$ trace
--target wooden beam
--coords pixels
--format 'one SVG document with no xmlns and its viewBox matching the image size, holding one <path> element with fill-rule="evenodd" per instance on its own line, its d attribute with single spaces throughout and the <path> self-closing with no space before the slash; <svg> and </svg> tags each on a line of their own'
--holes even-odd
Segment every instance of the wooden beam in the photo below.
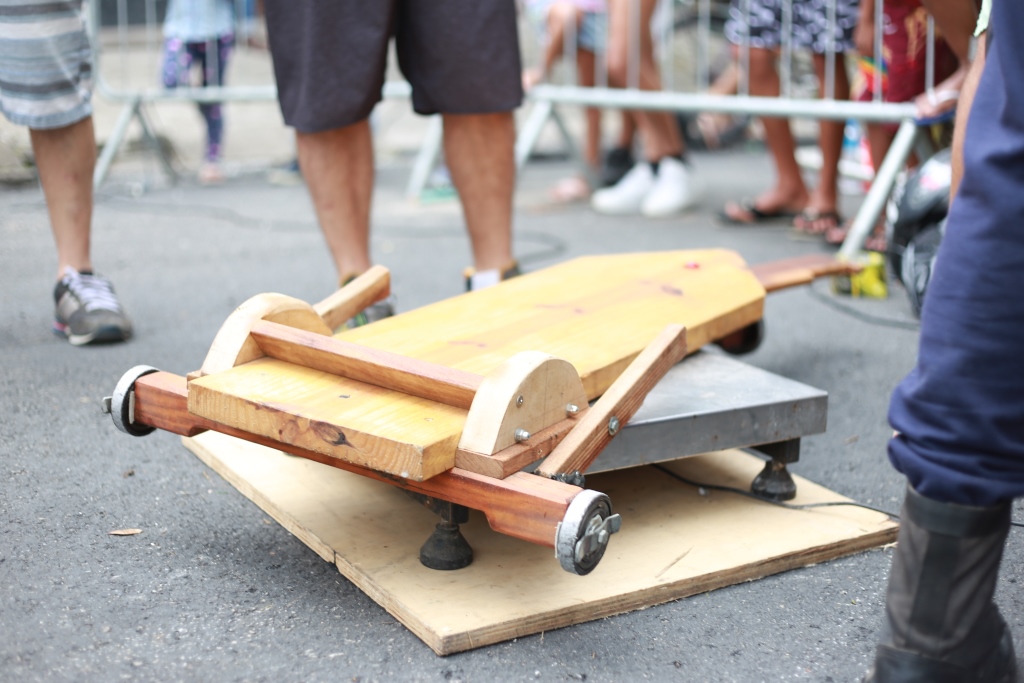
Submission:
<svg viewBox="0 0 1024 683">
<path fill-rule="evenodd" d="M 558 474 L 585 471 L 601 451 L 638 410 L 647 394 L 669 369 L 684 357 L 687 349 L 685 328 L 680 325 L 669 325 L 644 349 L 608 390 L 589 410 L 579 423 L 552 452 L 536 471 L 540 474 L 548 477 Z M 618 425 L 613 430 L 609 425 L 613 417 Z"/>
<path fill-rule="evenodd" d="M 267 356 L 310 368 L 468 410 L 484 378 L 478 375 L 321 335 L 267 321 L 258 321 L 251 328 L 252 337 Z"/>
<path fill-rule="evenodd" d="M 826 254 L 810 254 L 802 256 L 760 264 L 748 267 L 768 292 L 809 284 L 819 277 L 859 272 L 860 267 L 837 259 L 833 256 Z"/>
<path fill-rule="evenodd" d="M 526 473 L 517 473 L 502 480 L 455 468 L 422 482 L 403 479 L 304 449 L 219 424 L 191 414 L 187 410 L 187 383 L 185 378 L 165 372 L 156 372 L 143 377 L 135 382 L 135 422 L 185 436 L 192 436 L 206 430 L 212 430 L 394 485 L 400 488 L 462 505 L 483 512 L 491 528 L 500 533 L 543 546 L 554 547 L 556 526 L 564 517 L 569 505 L 581 488 Z"/>
<path fill-rule="evenodd" d="M 322 318 L 333 331 L 368 306 L 385 298 L 390 294 L 390 274 L 387 268 L 377 265 L 343 286 L 326 298 L 312 307 Z"/>
</svg>

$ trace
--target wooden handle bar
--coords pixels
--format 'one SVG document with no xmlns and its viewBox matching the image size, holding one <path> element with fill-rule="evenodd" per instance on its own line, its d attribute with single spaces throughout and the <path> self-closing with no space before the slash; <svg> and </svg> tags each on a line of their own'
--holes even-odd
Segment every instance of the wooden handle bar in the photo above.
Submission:
<svg viewBox="0 0 1024 683">
<path fill-rule="evenodd" d="M 390 274 L 387 268 L 378 265 L 372 267 L 312 307 L 333 331 L 368 306 L 385 298 L 390 294 Z"/>
<path fill-rule="evenodd" d="M 841 261 L 828 254 L 810 254 L 802 256 L 750 266 L 749 269 L 761 283 L 768 293 L 790 287 L 808 284 L 817 278 L 830 275 L 851 274 L 861 270 L 858 266 Z"/>
<path fill-rule="evenodd" d="M 686 330 L 680 325 L 669 325 L 641 352 L 590 409 L 579 420 L 579 424 L 571 430 L 537 469 L 538 473 L 548 477 L 562 473 L 583 472 L 617 433 L 637 411 L 648 393 L 670 368 L 686 355 Z"/>
<path fill-rule="evenodd" d="M 483 378 L 479 375 L 392 353 L 367 347 L 265 320 L 255 322 L 251 330 L 252 337 L 267 356 L 299 365 L 468 410 Z"/>
</svg>

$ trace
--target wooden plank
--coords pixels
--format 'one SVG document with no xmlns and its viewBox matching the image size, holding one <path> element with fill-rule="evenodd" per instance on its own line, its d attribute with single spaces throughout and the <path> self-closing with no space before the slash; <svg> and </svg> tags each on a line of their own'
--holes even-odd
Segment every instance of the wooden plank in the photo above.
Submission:
<svg viewBox="0 0 1024 683">
<path fill-rule="evenodd" d="M 251 335 L 267 356 L 295 364 L 447 405 L 468 410 L 484 378 L 474 374 L 321 335 L 267 321 L 259 321 L 253 325 Z"/>
<path fill-rule="evenodd" d="M 764 289 L 737 254 L 722 249 L 584 257 L 507 281 L 496 287 L 470 293 L 338 334 L 340 340 L 477 375 L 487 375 L 521 351 L 540 352 L 569 362 L 579 374 L 588 401 L 602 394 L 640 352 L 669 323 L 686 325 L 689 345 L 694 349 L 762 318 Z M 331 377 L 281 361 L 265 358 L 197 381 L 188 408 L 203 418 L 271 438 L 298 440 L 295 445 L 400 476 L 418 479 L 430 477 L 454 465 L 456 448 L 466 420 L 465 412 L 352 380 Z M 496 442 L 493 452 L 508 445 Z M 335 443 L 342 434 L 348 442 Z"/>
<path fill-rule="evenodd" d="M 691 351 L 762 319 L 764 288 L 737 253 L 724 249 L 585 256 L 503 282 L 495 287 L 458 296 L 339 334 L 342 339 L 485 376 L 520 351 L 539 351 L 572 363 L 580 376 L 589 400 L 599 397 L 646 345 L 670 323 L 685 325 Z"/>
<path fill-rule="evenodd" d="M 608 494 L 623 517 L 622 531 L 613 537 L 602 563 L 586 578 L 562 572 L 550 550 L 489 531 L 482 516 L 474 513 L 461 529 L 476 553 L 472 565 L 456 572 L 431 571 L 418 564 L 417 550 L 435 526 L 436 518 L 392 487 L 298 458 L 281 457 L 276 451 L 211 433 L 184 440 L 188 448 L 314 549 L 331 548 L 337 569 L 438 653 L 444 655 L 642 608 L 869 549 L 894 541 L 897 527 L 882 514 L 847 506 L 792 511 L 720 491 L 698 491 L 651 467 L 588 477 L 589 485 Z M 694 481 L 746 488 L 764 462 L 739 450 L 681 460 L 669 467 Z M 797 504 L 848 500 L 797 476 Z"/>
<path fill-rule="evenodd" d="M 562 473 L 583 472 L 618 432 L 633 416 L 640 407 L 647 394 L 669 369 L 687 355 L 686 329 L 680 325 L 669 325 L 630 365 L 537 469 L 539 474 L 549 477 Z M 617 427 L 612 431 L 609 423 L 614 417 Z"/>
<path fill-rule="evenodd" d="M 188 391 L 185 378 L 164 371 L 143 376 L 135 384 L 136 405 L 135 422 L 186 436 L 191 436 L 210 430 L 264 447 L 279 449 L 293 455 L 399 488 L 462 505 L 483 512 L 492 528 L 497 532 L 536 544 L 553 547 L 556 526 L 563 517 L 572 499 L 580 492 L 580 488 L 525 473 L 514 473 L 503 481 L 455 467 L 424 482 L 398 478 L 342 460 L 232 428 L 191 414 L 186 409 Z"/>
<path fill-rule="evenodd" d="M 454 467 L 455 452 L 466 416 L 465 410 L 270 358 L 262 358 L 232 369 L 189 382 L 188 412 L 228 426 L 404 478 L 422 481 Z"/>
<path fill-rule="evenodd" d="M 777 291 L 781 289 L 809 284 L 816 278 L 832 275 L 855 273 L 859 270 L 859 266 L 840 261 L 830 254 L 809 254 L 802 256 L 750 266 L 750 270 L 758 279 L 768 292 Z"/>
</svg>

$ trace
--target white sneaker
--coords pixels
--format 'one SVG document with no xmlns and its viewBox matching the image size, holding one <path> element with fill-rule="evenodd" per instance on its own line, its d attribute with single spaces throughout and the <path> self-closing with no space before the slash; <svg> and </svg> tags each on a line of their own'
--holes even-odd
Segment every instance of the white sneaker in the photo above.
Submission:
<svg viewBox="0 0 1024 683">
<path fill-rule="evenodd" d="M 643 161 L 638 163 L 614 186 L 599 190 L 593 194 L 591 203 L 593 208 L 600 213 L 619 215 L 639 213 L 646 197 L 654 187 L 656 179 L 653 171 L 647 162 Z"/>
<path fill-rule="evenodd" d="M 697 193 L 690 169 L 680 160 L 673 157 L 665 157 L 659 162 L 657 175 L 653 186 L 643 199 L 640 210 L 643 215 L 649 217 L 661 217 L 678 213 L 693 204 Z"/>
</svg>

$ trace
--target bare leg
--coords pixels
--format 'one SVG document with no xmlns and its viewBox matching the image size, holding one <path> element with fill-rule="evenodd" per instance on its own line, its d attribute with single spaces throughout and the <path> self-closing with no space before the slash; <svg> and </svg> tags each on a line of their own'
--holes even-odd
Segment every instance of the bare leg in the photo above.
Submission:
<svg viewBox="0 0 1024 683">
<path fill-rule="evenodd" d="M 514 147 L 515 139 L 515 126 L 512 112 L 463 115 L 444 114 L 444 149 L 453 181 L 461 200 L 473 251 L 474 267 L 478 271 L 507 268 L 513 261 L 511 243 L 512 203 L 515 180 Z"/>
<path fill-rule="evenodd" d="M 612 0 L 609 5 L 609 33 L 608 58 L 609 82 L 613 87 L 625 87 L 636 86 L 645 90 L 661 90 L 661 83 L 653 53 L 653 42 L 648 28 L 657 0 L 640 0 L 639 25 L 634 20 L 631 3 L 626 0 Z M 634 111 L 630 113 L 641 135 L 646 157 L 651 161 L 683 153 L 683 143 L 674 119 L 669 114 L 652 112 Z M 638 82 L 629 82 L 634 68 Z M 629 66 L 634 60 L 638 60 L 634 67 Z"/>
<path fill-rule="evenodd" d="M 593 107 L 587 107 L 585 111 L 586 128 L 583 154 L 585 162 L 593 169 L 597 169 L 600 165 L 601 115 L 601 110 Z M 579 84 L 584 87 L 593 87 L 595 82 L 595 76 L 596 58 L 593 52 L 581 49 L 577 51 L 577 76 Z"/>
<path fill-rule="evenodd" d="M 776 182 L 774 186 L 757 197 L 753 204 L 757 210 L 767 213 L 802 211 L 808 200 L 808 193 L 795 157 L 795 143 L 788 119 L 782 118 L 762 117 L 762 123 L 765 133 L 765 138 L 776 172 Z M 751 96 L 776 97 L 780 94 L 780 80 L 775 67 L 775 54 L 770 50 L 759 48 L 750 48 L 749 88 Z M 728 204 L 725 209 L 726 214 L 739 222 L 754 222 L 756 217 L 747 213 L 738 204 Z"/>
<path fill-rule="evenodd" d="M 297 132 L 296 137 L 298 157 L 303 176 L 308 186 L 320 226 L 336 266 L 340 282 L 366 271 L 371 265 L 369 253 L 369 223 L 374 175 L 372 138 L 368 119 L 346 127 L 314 133 Z"/>
<path fill-rule="evenodd" d="M 90 235 L 93 204 L 92 177 L 96 159 L 96 147 L 92 118 L 88 117 L 81 121 L 62 128 L 30 131 L 31 139 L 57 250 L 58 262 L 57 280 L 61 277 L 65 267 L 69 266 L 78 271 L 90 271 L 92 267 L 90 252 Z"/>
<path fill-rule="evenodd" d="M 809 200 L 808 207 L 820 213 L 836 211 L 837 202 L 838 164 L 841 155 L 845 124 L 843 121 L 819 120 L 819 144 L 822 154 L 822 168 L 819 175 L 818 183 Z M 834 77 L 834 96 L 836 100 L 849 100 L 849 82 L 841 54 L 836 54 Z M 826 81 L 826 62 L 825 55 L 815 54 L 814 59 L 816 74 L 824 97 L 824 85 Z M 811 232 L 820 233 L 834 224 L 835 220 L 823 221 L 827 224 L 809 226 Z"/>
</svg>

